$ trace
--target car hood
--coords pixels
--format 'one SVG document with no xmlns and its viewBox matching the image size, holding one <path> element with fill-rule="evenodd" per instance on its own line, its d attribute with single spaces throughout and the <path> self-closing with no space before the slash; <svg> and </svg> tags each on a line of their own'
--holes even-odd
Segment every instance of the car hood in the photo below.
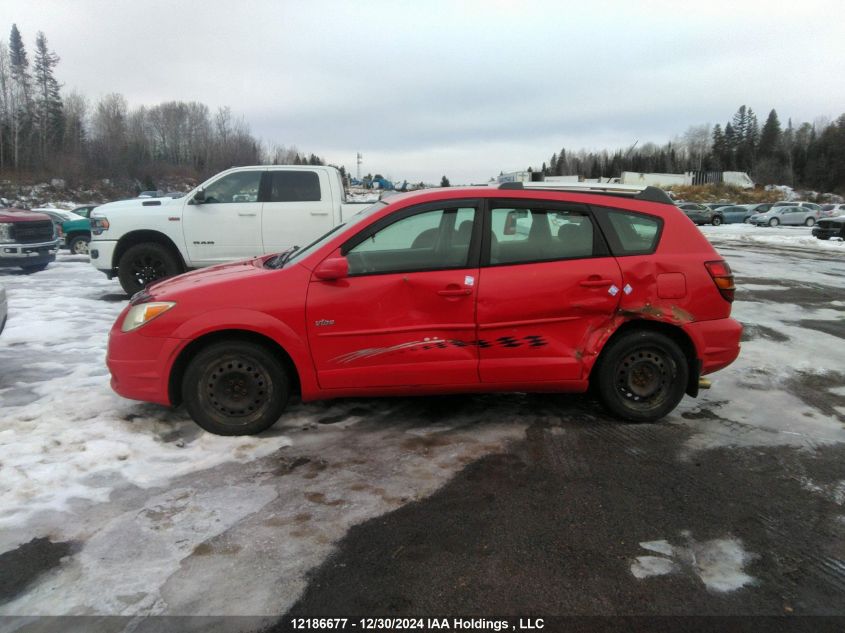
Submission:
<svg viewBox="0 0 845 633">
<path fill-rule="evenodd" d="M 104 204 L 99 206 L 91 212 L 91 217 L 101 217 L 106 216 L 111 212 L 126 210 L 140 210 L 138 209 L 153 210 L 169 207 L 180 207 L 184 202 L 184 198 L 174 198 L 166 197 L 164 198 L 139 198 L 117 201 Z"/>
<path fill-rule="evenodd" d="M 46 214 L 11 208 L 0 210 L 0 222 L 7 222 L 9 223 L 51 220 L 51 218 Z"/>
<path fill-rule="evenodd" d="M 166 298 L 172 295 L 200 290 L 204 292 L 212 286 L 217 286 L 221 284 L 240 282 L 250 277 L 279 272 L 279 270 L 265 268 L 263 263 L 273 255 L 265 255 L 255 258 L 217 265 L 190 272 L 157 282 L 149 286 L 145 291 L 156 298 Z"/>
</svg>

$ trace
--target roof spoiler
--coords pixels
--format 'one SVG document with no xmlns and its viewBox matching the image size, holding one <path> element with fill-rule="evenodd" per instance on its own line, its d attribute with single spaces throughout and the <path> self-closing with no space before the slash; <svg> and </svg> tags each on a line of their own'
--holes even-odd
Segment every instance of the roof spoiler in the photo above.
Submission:
<svg viewBox="0 0 845 633">
<path fill-rule="evenodd" d="M 509 182 L 501 183 L 498 188 L 504 190 L 529 190 L 569 191 L 580 193 L 591 193 L 603 195 L 611 195 L 628 197 L 638 200 L 675 205 L 673 199 L 662 189 L 652 186 L 594 183 L 563 183 L 559 185 L 541 181 L 528 183 L 518 182 Z"/>
</svg>

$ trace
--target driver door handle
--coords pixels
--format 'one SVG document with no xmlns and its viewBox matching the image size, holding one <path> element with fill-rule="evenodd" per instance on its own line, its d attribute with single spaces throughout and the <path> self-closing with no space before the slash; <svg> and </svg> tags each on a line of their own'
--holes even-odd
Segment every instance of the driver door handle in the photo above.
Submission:
<svg viewBox="0 0 845 633">
<path fill-rule="evenodd" d="M 472 291 L 471 289 L 444 289 L 437 291 L 437 295 L 448 297 L 457 297 L 470 295 Z"/>
</svg>

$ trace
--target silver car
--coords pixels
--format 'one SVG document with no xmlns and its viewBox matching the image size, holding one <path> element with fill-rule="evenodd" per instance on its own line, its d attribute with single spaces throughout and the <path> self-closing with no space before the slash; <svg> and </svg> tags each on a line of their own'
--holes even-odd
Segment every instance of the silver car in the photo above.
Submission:
<svg viewBox="0 0 845 633">
<path fill-rule="evenodd" d="M 7 302 L 6 295 L 4 287 L 0 284 L 0 332 L 1 334 L 5 326 L 7 318 Z"/>
<path fill-rule="evenodd" d="M 819 210 L 804 206 L 773 206 L 769 211 L 753 215 L 749 220 L 750 223 L 759 226 L 768 226 L 775 227 L 781 225 L 802 225 L 810 227 L 814 225 L 819 217 Z"/>
</svg>

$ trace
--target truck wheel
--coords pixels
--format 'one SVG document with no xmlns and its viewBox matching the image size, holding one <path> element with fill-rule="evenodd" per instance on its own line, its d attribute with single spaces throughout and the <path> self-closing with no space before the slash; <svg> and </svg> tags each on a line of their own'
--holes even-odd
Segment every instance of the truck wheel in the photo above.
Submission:
<svg viewBox="0 0 845 633">
<path fill-rule="evenodd" d="M 805 226 L 810 227 L 811 227 L 815 224 L 815 220 L 813 217 L 809 217 L 804 221 Z"/>
<path fill-rule="evenodd" d="M 714 216 L 712 219 L 712 225 L 714 226 L 718 226 L 722 224 L 722 218 L 719 216 Z"/>
<path fill-rule="evenodd" d="M 73 237 L 69 244 L 69 249 L 71 254 L 80 255 L 89 255 L 89 245 L 90 237 L 82 235 Z"/>
<path fill-rule="evenodd" d="M 779 223 L 779 220 L 776 218 L 771 218 L 768 223 L 770 227 L 777 227 Z"/>
<path fill-rule="evenodd" d="M 183 271 L 177 259 L 168 248 L 158 243 L 153 242 L 137 244 L 130 247 L 121 257 L 118 264 L 118 275 L 120 283 L 125 292 L 131 296 L 143 289 L 148 284 L 161 279 L 179 274 Z"/>
<path fill-rule="evenodd" d="M 25 266 L 21 266 L 24 273 L 29 274 L 42 271 L 46 269 L 49 263 L 43 263 L 41 264 Z"/>
<path fill-rule="evenodd" d="M 633 422 L 650 422 L 658 420 L 673 410 L 683 397 L 686 390 L 689 370 L 686 358 L 676 343 L 663 334 L 647 331 L 638 331 L 625 334 L 611 343 L 604 351 L 598 368 L 597 379 L 598 394 L 604 406 L 614 415 Z"/>
<path fill-rule="evenodd" d="M 259 433 L 271 427 L 280 417 L 288 401 L 290 389 L 290 380 L 284 367 L 277 357 L 260 345 L 240 340 L 233 340 L 213 344 L 200 351 L 190 362 L 183 377 L 182 394 L 187 410 L 196 423 L 208 432 L 220 435 L 249 435 Z"/>
</svg>

